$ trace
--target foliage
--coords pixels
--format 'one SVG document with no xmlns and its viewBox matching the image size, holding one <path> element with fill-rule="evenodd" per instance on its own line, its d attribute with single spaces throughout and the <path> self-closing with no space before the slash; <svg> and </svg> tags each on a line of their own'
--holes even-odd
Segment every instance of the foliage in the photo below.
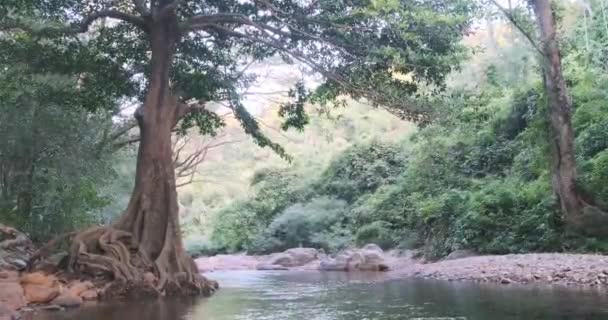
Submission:
<svg viewBox="0 0 608 320">
<path fill-rule="evenodd" d="M 125 80 L 126 86 L 115 86 L 107 79 L 106 74 L 116 72 L 106 58 L 70 39 L 57 39 L 53 41 L 39 41 L 24 34 L 10 35 L 3 34 L 0 38 L 0 133 L 4 142 L 0 144 L 0 219 L 30 234 L 34 241 L 43 241 L 55 235 L 100 222 L 97 210 L 107 204 L 109 199 L 103 196 L 100 190 L 112 173 L 111 163 L 112 157 L 111 147 L 106 141 L 112 128 L 112 116 L 115 112 L 117 98 L 129 91 L 129 81 Z M 61 63 L 50 63 L 61 56 Z"/>
<path fill-rule="evenodd" d="M 266 252 L 302 244 L 334 250 L 344 247 L 352 242 L 352 232 L 345 225 L 350 218 L 345 215 L 349 201 L 363 194 L 372 192 L 381 185 L 387 183 L 399 174 L 400 156 L 394 147 L 373 141 L 364 145 L 356 145 L 348 149 L 339 157 L 333 161 L 319 179 L 308 181 L 293 173 L 282 171 L 260 171 L 253 177 L 253 184 L 256 189 L 255 196 L 248 200 L 238 202 L 218 212 L 212 239 L 218 247 L 223 247 L 230 251 L 247 250 L 255 252 Z"/>
<path fill-rule="evenodd" d="M 458 72 L 468 50 L 460 40 L 469 30 L 477 8 L 469 1 L 323 1 L 307 2 L 283 0 L 266 9 L 262 2 L 224 1 L 179 2 L 178 17 L 184 26 L 190 16 L 224 14 L 248 19 L 255 24 L 221 20 L 215 27 L 189 32 L 177 45 L 171 76 L 172 91 L 183 101 L 225 100 L 235 115 L 233 124 L 212 110 L 188 115 L 177 127 L 183 136 L 197 126 L 201 135 L 213 135 L 225 125 L 228 132 L 238 123 L 260 146 L 268 146 L 282 156 L 294 155 L 290 166 L 248 146 L 227 147 L 206 166 L 207 172 L 228 172 L 227 166 L 236 164 L 233 174 L 218 180 L 229 190 L 193 188 L 180 194 L 187 234 L 203 233 L 185 243 L 191 255 L 243 251 L 265 253 L 297 246 L 310 246 L 332 251 L 373 242 L 385 248 L 418 247 L 430 258 L 439 258 L 461 248 L 486 253 L 545 251 L 608 251 L 605 241 L 565 232 L 551 190 L 545 98 L 533 51 L 522 36 L 493 18 L 488 18 L 489 27 L 470 47 L 484 47 Z M 65 36 L 56 31 L 68 24 L 76 27 L 88 11 L 115 7 L 118 2 L 62 1 L 11 2 L 18 15 L 0 8 L 0 36 L 0 146 L 0 217 L 41 239 L 88 224 L 108 221 L 119 207 L 125 207 L 125 194 L 132 188 L 133 150 L 126 150 L 111 158 L 105 140 L 119 101 L 141 102 L 150 74 L 146 32 L 126 22 L 99 23 L 87 37 Z M 588 2 L 597 14 L 576 20 L 578 14 L 590 15 L 587 10 L 565 11 L 563 41 L 564 69 L 575 106 L 574 122 L 581 188 L 601 206 L 608 206 L 608 91 L 605 8 L 598 0 Z M 278 56 L 288 65 L 303 65 L 324 77 L 317 88 L 306 88 L 300 79 L 279 107 L 278 118 L 251 114 L 241 96 L 257 78 L 241 66 Z M 361 100 L 423 125 L 411 138 L 391 116 L 347 100 L 343 96 Z M 351 111 L 327 108 L 332 104 L 348 106 Z M 515 14 L 522 21 L 529 18 L 524 10 Z M 281 128 L 272 134 L 264 126 Z M 137 9 L 129 6 L 125 10 L 135 15 Z M 307 113 L 315 107 L 323 115 Z M 38 16 L 43 24 L 26 17 Z M 226 187 L 234 179 L 238 187 Z M 257 23 L 266 31 L 254 30 Z M 311 133 L 301 130 L 306 123 Z"/>
<path fill-rule="evenodd" d="M 255 196 L 247 201 L 238 201 L 217 213 L 211 240 L 219 247 L 231 251 L 246 250 L 258 233 L 262 232 L 273 220 L 277 215 L 290 205 L 308 197 L 307 193 L 303 193 L 298 183 L 298 177 L 292 173 L 276 170 L 266 170 L 257 174 L 253 179 L 253 185 L 256 190 Z"/>
<path fill-rule="evenodd" d="M 390 224 L 381 220 L 379 220 L 363 226 L 357 230 L 355 237 L 356 243 L 357 245 L 362 246 L 366 244 L 373 243 L 378 245 L 384 249 L 388 249 L 396 247 L 396 239 L 392 237 L 392 234 L 390 228 Z"/>
<path fill-rule="evenodd" d="M 265 246 L 264 251 L 274 252 L 296 247 L 316 247 L 323 248 L 327 250 L 336 250 L 346 245 L 338 241 L 336 243 L 337 238 L 346 236 L 341 233 L 341 224 L 344 222 L 346 205 L 344 201 L 324 197 L 320 198 L 314 198 L 305 204 L 297 203 L 287 208 L 277 216 L 273 220 L 263 234 L 271 238 L 260 239 L 256 239 L 253 244 L 253 248 L 256 249 L 256 242 L 264 241 L 272 244 L 273 247 Z"/>
<path fill-rule="evenodd" d="M 459 41 L 470 27 L 477 8 L 474 2 L 463 0 L 446 2 L 442 0 L 406 1 L 337 1 L 305 2 L 289 0 L 268 2 L 216 1 L 194 1 L 127 3 L 105 0 L 101 1 L 37 0 L 24 4 L 19 1 L 10 2 L 0 13 L 0 30 L 46 37 L 54 41 L 78 38 L 77 34 L 88 32 L 84 46 L 112 57 L 109 67 L 117 69 L 104 73 L 109 83 L 119 86 L 121 82 L 132 84 L 128 97 L 142 102 L 152 72 L 149 37 L 155 30 L 152 24 L 174 24 L 178 35 L 169 75 L 172 93 L 181 101 L 225 101 L 245 131 L 262 147 L 269 147 L 284 158 L 291 159 L 284 149 L 264 135 L 257 121 L 243 105 L 241 94 L 254 82 L 257 75 L 246 72 L 250 64 L 278 55 L 289 65 L 302 64 L 323 77 L 321 85 L 310 93 L 300 81 L 288 95 L 293 102 L 284 104 L 279 113 L 286 118 L 283 129 L 303 127 L 308 118 L 303 107 L 306 99 L 325 104 L 332 103 L 341 95 L 367 99 L 376 105 L 381 105 L 405 118 L 419 118 L 423 112 L 401 102 L 403 95 L 415 95 L 424 84 L 442 87 L 447 74 L 456 69 L 468 50 Z M 192 126 L 199 126 L 201 133 L 212 134 L 224 124 L 212 111 L 188 114 L 179 128 L 182 133 Z M 395 77 L 396 73 L 410 76 L 403 79 Z M 84 63 L 75 63 L 74 68 L 82 68 Z M 114 18 L 113 23 L 105 23 L 107 18 Z"/>
<path fill-rule="evenodd" d="M 317 225 L 348 231 L 341 234 L 350 238 L 340 243 L 362 245 L 372 241 L 386 248 L 403 247 L 421 249 L 427 258 L 437 259 L 459 249 L 470 249 L 482 253 L 496 254 L 547 251 L 582 251 L 605 252 L 608 248 L 602 239 L 588 238 L 565 230 L 551 189 L 549 143 L 545 99 L 540 78 L 527 75 L 502 75 L 511 62 L 496 60 L 487 65 L 488 79 L 479 79 L 475 87 L 454 82 L 448 91 L 433 100 L 434 107 L 442 116 L 401 142 L 369 141 L 347 149 L 339 154 L 307 184 L 301 184 L 297 193 L 309 195 L 293 201 L 282 213 L 273 215 L 269 223 L 260 226 L 250 245 L 266 252 L 300 244 L 321 247 L 320 236 L 311 236 L 309 221 L 324 217 Z M 587 53 L 584 46 L 577 44 L 569 48 L 564 59 L 566 72 L 576 108 L 573 120 L 576 131 L 577 156 L 580 166 L 580 186 L 602 206 L 608 205 L 608 158 L 606 120 L 608 116 L 606 89 L 608 82 L 601 59 Z M 318 205 L 319 197 L 331 197 L 344 201 L 344 207 L 337 214 Z M 521 60 L 520 69 L 534 69 L 533 60 Z M 565 41 L 577 42 L 580 29 L 574 28 L 574 33 Z M 284 230 L 283 237 L 272 237 L 277 229 Z M 594 28 L 605 28 L 597 20 Z M 290 170 L 295 174 L 299 169 L 295 167 Z"/>
<path fill-rule="evenodd" d="M 363 194 L 373 192 L 382 185 L 392 183 L 401 171 L 404 160 L 400 151 L 392 146 L 374 141 L 365 145 L 356 145 L 348 149 L 331 163 L 320 179 L 318 188 L 322 194 L 329 194 L 348 202 L 352 202 Z"/>
</svg>

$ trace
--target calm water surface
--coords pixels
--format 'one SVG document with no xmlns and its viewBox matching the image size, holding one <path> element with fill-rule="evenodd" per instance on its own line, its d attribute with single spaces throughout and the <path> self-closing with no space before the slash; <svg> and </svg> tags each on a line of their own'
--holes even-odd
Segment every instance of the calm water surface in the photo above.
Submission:
<svg viewBox="0 0 608 320">
<path fill-rule="evenodd" d="M 608 319 L 608 294 L 604 291 L 557 288 L 539 288 L 483 285 L 425 280 L 386 280 L 383 275 L 305 272 L 278 272 L 233 271 L 212 273 L 210 277 L 219 280 L 222 288 L 210 299 L 184 299 L 168 301 L 133 301 L 117 303 L 92 305 L 69 311 L 42 313 L 35 316 L 33 320 L 71 320 L 75 319 L 96 320 L 124 319 L 129 320 L 333 320 L 387 320 L 391 319 L 440 320 L 454 319 L 461 320 L 551 319 L 602 320 Z"/>
</svg>

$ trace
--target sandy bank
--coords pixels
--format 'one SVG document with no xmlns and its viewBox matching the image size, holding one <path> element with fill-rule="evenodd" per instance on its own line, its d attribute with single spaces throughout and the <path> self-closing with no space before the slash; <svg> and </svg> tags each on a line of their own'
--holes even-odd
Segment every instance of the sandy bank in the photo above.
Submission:
<svg viewBox="0 0 608 320">
<path fill-rule="evenodd" d="M 543 284 L 588 286 L 593 287 L 604 286 L 608 285 L 608 256 L 588 254 L 545 253 L 539 254 L 518 254 L 487 256 L 478 256 L 428 263 L 424 263 L 414 258 L 413 252 L 407 252 L 400 254 L 393 252 L 386 252 L 383 257 L 390 268 L 388 275 L 398 278 L 413 277 L 453 281 L 491 282 L 505 284 Z M 269 260 L 274 255 L 260 256 L 241 255 L 220 255 L 212 257 L 203 257 L 196 260 L 201 272 L 209 273 L 222 270 L 255 270 L 257 265 Z M 317 270 L 320 262 L 317 260 L 300 267 L 288 268 L 292 270 Z"/>
</svg>

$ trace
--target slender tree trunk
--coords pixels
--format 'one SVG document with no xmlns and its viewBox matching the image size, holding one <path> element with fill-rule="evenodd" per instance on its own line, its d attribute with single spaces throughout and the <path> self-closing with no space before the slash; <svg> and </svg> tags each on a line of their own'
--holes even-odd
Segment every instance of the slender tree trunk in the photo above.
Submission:
<svg viewBox="0 0 608 320">
<path fill-rule="evenodd" d="M 492 17 L 486 17 L 486 23 L 487 27 L 488 35 L 490 39 L 490 43 L 494 54 L 498 53 L 499 47 L 498 43 L 496 39 L 496 35 L 493 20 L 492 22 Z"/>
<path fill-rule="evenodd" d="M 544 83 L 548 101 L 551 135 L 552 159 L 552 183 L 553 189 L 559 200 L 560 205 L 564 220 L 569 226 L 579 230 L 584 204 L 577 190 L 576 183 L 577 173 L 574 146 L 574 131 L 571 123 L 572 109 L 572 104 L 562 72 L 561 59 L 554 16 L 550 0 L 535 0 L 533 4 L 541 36 L 543 57 Z"/>
</svg>

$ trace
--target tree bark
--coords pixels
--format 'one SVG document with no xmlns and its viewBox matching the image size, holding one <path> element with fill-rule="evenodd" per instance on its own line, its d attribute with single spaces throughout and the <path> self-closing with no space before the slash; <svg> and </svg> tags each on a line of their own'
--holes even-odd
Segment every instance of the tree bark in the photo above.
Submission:
<svg viewBox="0 0 608 320">
<path fill-rule="evenodd" d="M 177 196 L 172 162 L 171 137 L 171 132 L 175 118 L 176 102 L 170 92 L 168 76 L 175 43 L 177 39 L 177 35 L 169 22 L 155 24 L 150 34 L 152 51 L 152 64 L 149 89 L 142 108 L 137 110 L 136 115 L 141 135 L 137 160 L 137 166 L 134 191 L 126 214 L 115 224 L 117 228 L 132 232 L 135 242 L 139 243 L 140 249 L 154 259 L 159 257 L 166 240 L 172 241 L 179 236 L 179 226 L 169 227 L 177 221 Z"/>
<path fill-rule="evenodd" d="M 571 122 L 572 104 L 562 72 L 560 51 L 557 39 L 557 33 L 552 8 L 549 0 L 534 0 L 534 9 L 539 27 L 543 48 L 544 83 L 548 100 L 551 135 L 552 157 L 552 183 L 554 192 L 558 196 L 560 205 L 565 221 L 571 224 L 576 224 L 578 219 L 582 212 L 583 204 L 576 188 L 576 178 L 577 174 L 574 150 L 574 133 Z"/>
<path fill-rule="evenodd" d="M 161 293 L 197 293 L 210 294 L 216 287 L 216 283 L 207 280 L 200 275 L 192 258 L 188 256 L 183 247 L 179 222 L 177 194 L 172 152 L 172 130 L 179 119 L 178 99 L 171 92 L 169 77 L 176 44 L 180 38 L 177 19 L 174 13 L 170 13 L 149 23 L 149 34 L 152 54 L 149 87 L 143 106 L 138 109 L 135 114 L 140 130 L 140 140 L 134 189 L 127 210 L 112 226 L 92 228 L 77 235 L 72 243 L 70 268 L 95 274 L 101 272 L 110 275 L 122 284 L 117 287 L 125 287 L 124 282 L 139 284 L 149 282 L 146 278 L 146 273 L 153 273 L 155 277 L 154 284 L 157 291 Z"/>
<path fill-rule="evenodd" d="M 562 72 L 561 57 L 557 35 L 555 19 L 550 0 L 534 0 L 533 4 L 542 42 L 542 55 L 544 82 L 548 105 L 549 119 L 551 138 L 552 168 L 552 187 L 559 201 L 563 220 L 570 230 L 596 236 L 606 236 L 608 232 L 608 216 L 604 211 L 593 205 L 594 201 L 577 188 L 577 170 L 574 143 L 575 136 L 571 121 L 573 110 L 572 101 Z"/>
</svg>

